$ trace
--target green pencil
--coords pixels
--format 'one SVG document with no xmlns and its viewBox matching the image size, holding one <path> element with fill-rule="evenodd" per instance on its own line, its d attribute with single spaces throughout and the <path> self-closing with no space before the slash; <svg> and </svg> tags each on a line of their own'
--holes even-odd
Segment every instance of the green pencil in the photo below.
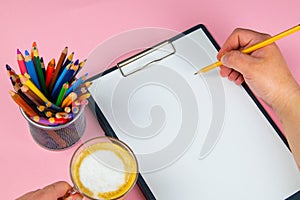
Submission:
<svg viewBox="0 0 300 200">
<path fill-rule="evenodd" d="M 64 83 L 61 89 L 55 104 L 58 106 L 61 106 L 62 101 L 64 96 L 66 92 L 69 87 L 69 85 L 67 81 L 66 83 Z"/>
<path fill-rule="evenodd" d="M 44 74 L 40 60 L 36 47 L 34 47 L 34 57 L 35 65 L 38 76 L 39 82 L 41 86 L 41 89 L 45 96 L 48 97 L 48 94 L 46 86 Z"/>
</svg>

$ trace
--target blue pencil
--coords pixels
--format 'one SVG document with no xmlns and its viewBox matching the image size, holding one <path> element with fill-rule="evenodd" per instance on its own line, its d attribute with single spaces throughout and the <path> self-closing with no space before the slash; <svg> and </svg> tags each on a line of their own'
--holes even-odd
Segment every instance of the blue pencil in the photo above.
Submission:
<svg viewBox="0 0 300 200">
<path fill-rule="evenodd" d="M 84 83 L 85 80 L 88 75 L 88 73 L 86 73 L 86 74 L 75 81 L 69 88 L 66 93 L 64 97 L 69 96 L 67 95 L 74 91 L 83 83 Z"/>
<path fill-rule="evenodd" d="M 56 91 L 56 90 L 60 89 L 59 86 L 60 85 L 65 84 L 63 83 L 62 82 L 67 72 L 68 71 L 71 64 L 71 63 L 65 68 L 64 69 L 57 80 L 52 91 L 51 96 L 52 97 L 53 97 Z"/>
<path fill-rule="evenodd" d="M 28 51 L 26 49 L 25 52 L 25 63 L 27 70 L 28 74 L 29 74 L 31 79 L 38 89 L 41 90 L 41 85 L 40 87 L 39 81 L 35 68 L 34 64 Z"/>
<path fill-rule="evenodd" d="M 78 68 L 79 60 L 76 60 L 76 61 L 71 67 L 69 66 L 66 67 L 61 74 L 58 79 L 52 91 L 51 97 L 54 101 L 57 97 L 64 83 L 69 82 L 75 72 L 75 69 Z"/>
<path fill-rule="evenodd" d="M 48 101 L 49 102 L 45 102 L 46 107 L 54 110 L 58 112 L 62 112 L 63 110 L 61 107 L 57 106 L 54 104 Z"/>
</svg>

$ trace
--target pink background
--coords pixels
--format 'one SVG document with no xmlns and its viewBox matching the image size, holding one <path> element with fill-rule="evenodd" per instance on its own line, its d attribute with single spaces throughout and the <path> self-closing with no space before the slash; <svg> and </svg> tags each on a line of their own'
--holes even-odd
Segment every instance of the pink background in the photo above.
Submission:
<svg viewBox="0 0 300 200">
<path fill-rule="evenodd" d="M 211 0 L 207 1 L 191 0 L 180 1 L 168 0 L 151 0 L 147 1 L 139 0 L 55 0 L 44 3 L 34 0 L 22 1 L 8 0 L 0 3 L 1 10 L 0 15 L 0 39 L 1 51 L 0 62 L 2 66 L 1 72 L 1 109 L 1 121 L 0 170 L 2 199 L 13 199 L 28 191 L 35 190 L 58 180 L 65 180 L 70 182 L 68 167 L 70 158 L 77 145 L 66 151 L 54 152 L 43 149 L 35 143 L 31 136 L 26 122 L 21 115 L 18 109 L 9 96 L 8 90 L 12 88 L 6 73 L 5 64 L 9 64 L 17 70 L 16 53 L 17 47 L 22 50 L 29 49 L 33 41 L 37 42 L 39 50 L 47 63 L 53 56 L 57 59 L 61 51 L 67 45 L 71 51 L 75 51 L 75 57 L 82 60 L 87 57 L 89 53 L 98 44 L 116 34 L 133 29 L 147 27 L 158 27 L 171 29 L 177 31 L 183 31 L 199 23 L 205 24 L 216 40 L 221 45 L 234 28 L 239 27 L 249 28 L 268 33 L 275 34 L 300 23 L 299 0 L 279 1 L 267 1 L 255 0 L 251 1 L 229 0 Z M 299 54 L 300 50 L 300 32 L 278 42 L 294 76 L 300 82 Z M 87 118 L 87 129 L 83 139 L 103 134 L 96 120 L 88 109 L 85 114 Z M 145 199 L 136 186 L 127 199 Z"/>
</svg>

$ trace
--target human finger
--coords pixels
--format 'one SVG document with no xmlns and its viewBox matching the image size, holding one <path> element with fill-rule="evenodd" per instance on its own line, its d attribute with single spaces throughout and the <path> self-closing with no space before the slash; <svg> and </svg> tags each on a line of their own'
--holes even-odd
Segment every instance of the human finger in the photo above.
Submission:
<svg viewBox="0 0 300 200">
<path fill-rule="evenodd" d="M 244 49 L 258 43 L 267 39 L 268 38 L 270 38 L 270 35 L 262 33 L 261 33 L 251 30 L 239 28 L 236 28 L 232 33 L 225 42 L 219 52 L 217 56 L 218 59 L 220 60 L 223 55 L 228 52 L 232 50 L 239 50 Z"/>
<path fill-rule="evenodd" d="M 245 76 L 249 76 L 255 67 L 255 65 L 258 61 L 258 58 L 253 57 L 249 55 L 236 50 L 232 50 L 221 57 L 221 61 L 226 67 L 231 68 L 237 71 Z"/>
<path fill-rule="evenodd" d="M 27 193 L 16 199 L 17 200 L 24 200 L 31 199 L 32 194 L 33 195 L 41 189 L 37 189 L 39 190 L 32 191 Z"/>
<path fill-rule="evenodd" d="M 228 74 L 228 78 L 230 81 L 234 81 L 239 77 L 240 73 L 234 70 L 233 69 L 229 75 Z"/>
<path fill-rule="evenodd" d="M 236 86 L 237 85 L 241 85 L 244 81 L 244 77 L 240 74 L 236 80 L 235 81 Z"/>
<path fill-rule="evenodd" d="M 64 196 L 68 191 L 69 189 L 70 191 L 71 187 L 67 182 L 63 181 L 59 181 L 59 182 L 54 183 L 43 188 L 42 191 L 46 194 L 52 194 L 50 195 L 57 199 L 58 198 Z"/>
<path fill-rule="evenodd" d="M 225 66 L 220 66 L 220 75 L 223 77 L 228 77 L 228 76 L 231 72 L 233 69 L 231 68 L 229 68 Z"/>
</svg>

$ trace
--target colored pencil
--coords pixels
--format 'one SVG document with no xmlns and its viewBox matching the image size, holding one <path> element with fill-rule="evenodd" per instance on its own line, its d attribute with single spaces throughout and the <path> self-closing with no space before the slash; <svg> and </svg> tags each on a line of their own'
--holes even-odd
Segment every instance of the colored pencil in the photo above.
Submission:
<svg viewBox="0 0 300 200">
<path fill-rule="evenodd" d="M 63 109 L 62 108 L 57 106 L 51 102 L 49 101 L 48 100 L 45 104 L 47 107 L 56 111 L 59 112 L 63 111 Z"/>
<path fill-rule="evenodd" d="M 53 112 L 49 111 L 45 111 L 44 113 L 46 117 L 50 118 L 51 117 L 55 116 Z"/>
<path fill-rule="evenodd" d="M 56 119 L 57 118 L 72 119 L 74 116 L 74 114 L 72 113 L 59 112 L 55 114 Z"/>
<path fill-rule="evenodd" d="M 78 97 L 78 100 L 83 100 L 88 98 L 92 95 L 89 93 L 85 93 L 87 94 L 84 94 Z"/>
<path fill-rule="evenodd" d="M 252 52 L 256 50 L 271 44 L 278 40 L 283 38 L 287 36 L 300 30 L 300 24 L 298 25 L 293 27 L 274 36 L 266 40 L 256 44 L 252 46 L 245 49 L 241 50 L 241 52 L 247 54 Z M 211 70 L 222 65 L 221 61 L 218 61 L 201 69 L 195 73 L 195 75 L 199 74 L 201 72 L 203 73 Z"/>
<path fill-rule="evenodd" d="M 81 77 L 73 82 L 67 91 L 65 95 L 66 96 L 70 94 L 70 93 L 74 91 L 86 80 L 88 73 L 87 73 Z"/>
<path fill-rule="evenodd" d="M 37 49 L 37 45 L 35 41 L 34 41 L 32 45 L 31 51 L 31 55 L 30 53 L 32 60 L 34 60 L 34 49 L 38 50 Z"/>
<path fill-rule="evenodd" d="M 77 94 L 73 92 L 69 94 L 63 101 L 61 105 L 62 108 L 66 107 L 72 104 L 72 102 L 76 100 L 77 98 Z"/>
<path fill-rule="evenodd" d="M 66 122 L 71 121 L 69 119 L 61 118 L 52 117 L 47 120 L 53 125 L 58 125 L 68 123 Z"/>
<path fill-rule="evenodd" d="M 71 112 L 71 108 L 69 107 L 65 107 L 64 110 L 64 112 L 69 113 Z"/>
<path fill-rule="evenodd" d="M 34 121 L 45 126 L 54 126 L 67 123 L 74 118 L 74 114 L 78 113 L 83 105 L 86 105 L 87 99 L 90 95 L 87 89 L 91 84 L 91 82 L 84 83 L 88 74 L 83 75 L 77 81 L 76 76 L 84 66 L 87 60 L 79 62 L 78 58 L 74 63 L 73 60 L 74 52 L 68 55 L 68 47 L 65 47 L 60 56 L 56 67 L 54 58 L 49 62 L 46 69 L 43 58 L 39 55 L 36 42 L 33 42 L 30 54 L 26 49 L 24 56 L 18 48 L 17 51 L 17 60 L 20 70 L 20 74 L 17 74 L 8 64 L 6 67 L 9 78 L 15 91 L 9 91 L 10 95 L 23 111 L 27 115 Z M 66 94 L 68 90 L 70 94 Z"/>
<path fill-rule="evenodd" d="M 25 62 L 27 69 L 28 73 L 30 76 L 32 81 L 39 90 L 41 89 L 41 87 L 39 83 L 38 77 L 36 72 L 34 64 L 28 51 L 26 49 L 25 54 Z"/>
<path fill-rule="evenodd" d="M 24 85 L 20 87 L 22 88 L 21 89 L 24 94 L 29 98 L 37 105 L 39 105 L 44 104 L 44 103 L 40 97 L 39 97 L 33 92 L 25 85 Z"/>
<path fill-rule="evenodd" d="M 32 120 L 42 125 L 48 126 L 52 126 L 53 124 L 54 123 L 50 123 L 48 119 L 48 118 L 37 116 L 34 116 L 30 117 Z"/>
<path fill-rule="evenodd" d="M 63 85 L 61 89 L 55 104 L 58 106 L 60 106 L 62 102 L 64 96 L 69 86 L 68 82 L 64 84 Z"/>
<path fill-rule="evenodd" d="M 62 73 L 62 72 L 66 66 L 67 66 L 72 62 L 74 54 L 74 52 L 72 52 L 67 58 L 64 63 L 60 69 L 59 74 Z"/>
<path fill-rule="evenodd" d="M 72 106 L 72 112 L 73 114 L 77 114 L 79 111 L 80 110 L 78 106 Z"/>
<path fill-rule="evenodd" d="M 41 99 L 45 102 L 48 102 L 49 101 L 41 91 L 28 79 L 24 76 L 20 74 L 19 76 L 22 84 L 26 85 L 29 88 Z"/>
<path fill-rule="evenodd" d="M 7 64 L 6 63 L 6 67 L 8 74 L 8 75 L 13 81 L 21 86 L 22 86 L 21 82 L 19 77 L 11 67 Z"/>
<path fill-rule="evenodd" d="M 37 108 L 37 103 L 36 105 L 34 101 L 32 101 L 26 94 L 25 95 L 21 89 L 20 85 L 16 84 L 11 78 L 12 84 L 13 82 L 13 87 L 15 91 L 25 102 L 25 104 L 26 102 L 28 106 L 29 105 L 32 109 L 33 110 L 37 113 L 40 114 L 38 109 Z"/>
<path fill-rule="evenodd" d="M 84 106 L 88 104 L 88 100 L 86 99 L 84 99 L 80 100 L 79 99 L 75 100 L 72 104 L 74 107 L 74 105 L 77 106 Z"/>
<path fill-rule="evenodd" d="M 46 86 L 49 94 L 50 94 L 49 85 L 54 71 L 55 65 L 55 59 L 52 59 L 48 64 L 46 72 Z"/>
<path fill-rule="evenodd" d="M 34 54 L 35 68 L 36 66 L 36 68 L 39 81 L 41 88 L 41 90 L 45 96 L 48 96 L 48 93 L 46 87 L 44 73 L 42 69 L 41 63 L 40 60 L 37 49 L 35 47 L 33 52 Z"/>
<path fill-rule="evenodd" d="M 55 83 L 56 83 L 56 81 L 59 75 L 60 69 L 65 59 L 68 52 L 68 47 L 65 47 L 61 54 L 56 67 L 54 72 L 48 88 L 49 92 L 49 94 L 51 94 Z"/>
<path fill-rule="evenodd" d="M 18 48 L 17 51 L 17 60 L 20 70 L 21 74 L 27 73 L 27 70 L 26 65 L 24 59 L 24 57 Z"/>
<path fill-rule="evenodd" d="M 82 88 L 78 88 L 78 89 L 74 91 L 78 96 L 80 96 L 86 93 L 87 93 L 87 88 L 85 87 L 80 87 Z"/>
<path fill-rule="evenodd" d="M 88 100 L 86 99 L 84 99 L 80 101 L 80 105 L 82 106 L 86 106 L 88 104 Z"/>
<path fill-rule="evenodd" d="M 52 91 L 51 98 L 55 100 L 58 97 L 60 89 L 64 83 L 69 82 L 73 75 L 75 71 L 78 67 L 79 62 L 77 59 L 74 64 L 71 62 L 64 70 L 61 74 L 54 87 Z"/>
<path fill-rule="evenodd" d="M 79 63 L 78 71 L 77 69 L 76 71 L 71 79 L 71 82 L 74 81 L 76 76 L 79 72 L 84 66 L 87 60 L 87 59 L 84 60 Z"/>
<path fill-rule="evenodd" d="M 60 75 L 56 82 L 54 87 L 53 88 L 51 95 L 51 99 L 54 100 L 55 100 L 55 96 L 58 95 L 58 91 L 65 82 L 63 82 L 63 79 L 65 79 L 65 76 L 69 70 L 71 63 L 63 70 L 63 71 Z"/>
<path fill-rule="evenodd" d="M 43 113 L 51 112 L 53 116 L 54 115 L 56 115 L 54 114 L 61 111 L 57 111 L 53 109 L 47 107 L 43 105 L 38 105 L 37 108 L 40 112 L 45 112 Z"/>
<path fill-rule="evenodd" d="M 15 92 L 10 90 L 9 92 L 12 98 L 19 106 L 29 117 L 34 116 L 38 115 L 37 114 L 21 97 Z"/>
<path fill-rule="evenodd" d="M 41 66 L 45 80 L 46 79 L 45 76 L 46 78 L 46 73 L 44 61 L 42 56 L 40 59 Z"/>
<path fill-rule="evenodd" d="M 15 91 L 16 89 L 18 95 L 22 98 L 27 105 L 30 106 L 31 109 L 37 114 L 41 116 L 44 116 L 44 114 L 37 109 L 37 104 L 35 104 L 35 102 L 30 99 L 27 95 L 23 93 L 19 86 L 17 86 L 18 89 L 15 88 Z"/>
<path fill-rule="evenodd" d="M 44 112 L 46 110 L 46 106 L 42 105 L 38 105 L 37 107 L 40 112 Z"/>
</svg>

